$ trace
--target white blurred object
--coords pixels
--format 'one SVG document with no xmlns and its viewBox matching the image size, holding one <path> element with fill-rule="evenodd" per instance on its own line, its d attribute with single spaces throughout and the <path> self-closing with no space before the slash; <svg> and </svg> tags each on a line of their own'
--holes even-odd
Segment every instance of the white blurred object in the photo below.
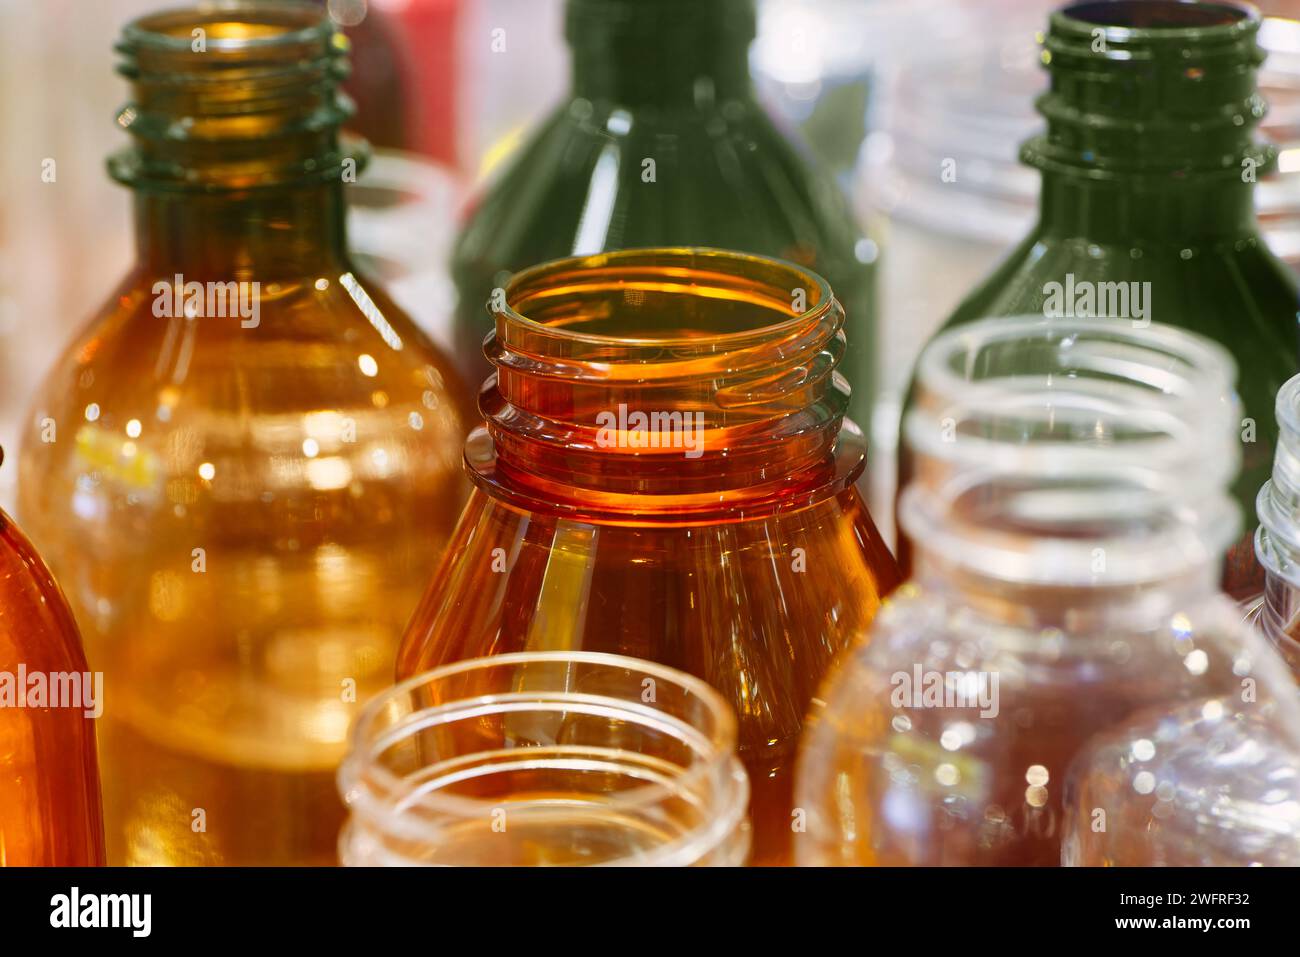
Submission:
<svg viewBox="0 0 1300 957">
<path fill-rule="evenodd" d="M 447 267 L 457 228 L 457 213 L 464 196 L 463 185 L 451 170 L 417 155 L 390 151 L 376 151 L 358 182 L 347 192 L 349 245 L 359 264 L 385 287 L 399 305 L 410 314 L 423 331 L 445 349 L 453 348 L 450 324 L 456 296 Z"/>
<path fill-rule="evenodd" d="M 109 295 L 133 258 L 129 194 L 108 179 L 104 158 L 127 140 L 112 119 L 125 98 L 125 85 L 115 77 L 112 46 L 124 22 L 159 6 L 158 0 L 42 0 L 6 0 L 0 4 L 0 92 L 7 131 L 0 149 L 0 173 L 9 186 L 0 213 L 0 439 L 8 461 L 0 470 L 0 506 L 12 512 L 15 500 L 17 447 L 32 391 L 63 346 Z"/>
</svg>

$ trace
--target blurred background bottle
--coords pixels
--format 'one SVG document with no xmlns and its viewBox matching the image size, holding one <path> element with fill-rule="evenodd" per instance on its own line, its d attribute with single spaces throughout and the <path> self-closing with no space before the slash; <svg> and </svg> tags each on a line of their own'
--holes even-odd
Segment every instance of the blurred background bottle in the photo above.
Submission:
<svg viewBox="0 0 1300 957">
<path fill-rule="evenodd" d="M 7 514 L 0 510 L 0 682 L 6 687 L 0 688 L 0 866 L 87 866 L 104 864 L 104 835 L 93 715 L 104 705 L 103 682 L 97 685 L 87 667 L 77 628 L 65 599 L 43 561 Z M 43 686 L 44 699 L 29 700 L 28 692 Z"/>
<path fill-rule="evenodd" d="M 880 612 L 866 643 L 846 656 L 820 696 L 800 755 L 796 802 L 807 813 L 807 830 L 794 841 L 799 863 L 875 865 L 1055 865 L 1061 863 L 1066 806 L 1062 790 L 1079 754 L 1101 736 L 1145 715 L 1190 722 L 1167 732 L 1175 739 L 1196 720 L 1237 724 L 1239 741 L 1300 758 L 1300 696 L 1283 663 L 1217 588 L 1224 551 L 1240 527 L 1228 490 L 1241 455 L 1233 367 L 1227 352 L 1204 338 L 1157 324 L 1142 329 L 1120 319 L 991 319 L 943 333 L 923 352 L 905 433 L 916 467 L 899 512 L 915 551 L 915 575 Z M 1227 767 L 1206 779 L 1226 798 L 1250 799 Z"/>
<path fill-rule="evenodd" d="M 619 252 L 546 264 L 512 278 L 490 351 L 498 376 L 480 396 L 487 427 L 472 434 L 465 454 L 476 486 L 450 547 L 402 641 L 399 677 L 469 658 L 509 652 L 592 650 L 642 657 L 694 674 L 716 687 L 739 714 L 739 754 L 751 781 L 755 863 L 788 861 L 793 820 L 790 796 L 794 753 L 809 702 L 834 655 L 864 628 L 896 580 L 895 568 L 854 485 L 865 461 L 861 433 L 843 418 L 849 396 L 835 368 L 844 350 L 842 310 L 823 279 L 790 264 L 740 253 L 672 249 Z"/>
<path fill-rule="evenodd" d="M 687 246 L 737 249 L 784 258 L 824 274 L 846 307 L 848 350 L 840 367 L 853 389 L 850 417 L 867 417 L 874 388 L 872 274 L 877 248 L 856 226 L 837 183 L 783 137 L 754 98 L 747 53 L 755 30 L 753 0 L 568 0 L 565 29 L 573 60 L 571 94 L 515 156 L 476 204 L 455 248 L 452 270 L 459 293 L 457 353 L 468 378 L 484 378 L 491 370 L 482 354 L 483 338 L 492 330 L 486 300 L 516 270 L 550 259 L 633 247 Z"/>
<path fill-rule="evenodd" d="M 90 660 L 116 692 L 101 724 L 109 857 L 119 864 L 331 863 L 342 814 L 332 780 L 358 700 L 389 683 L 397 637 L 446 541 L 465 492 L 459 452 L 471 418 L 468 393 L 451 368 L 382 290 L 353 271 L 344 233 L 344 183 L 365 159 L 360 145 L 337 134 L 349 106 L 335 91 L 346 70 L 346 45 L 316 7 L 304 4 L 244 3 L 148 16 L 127 26 L 118 48 L 134 91 L 118 120 L 136 142 L 109 162 L 112 174 L 135 189 L 137 263 L 107 304 L 65 350 L 32 406 L 22 464 L 20 503 L 79 616 Z"/>
</svg>

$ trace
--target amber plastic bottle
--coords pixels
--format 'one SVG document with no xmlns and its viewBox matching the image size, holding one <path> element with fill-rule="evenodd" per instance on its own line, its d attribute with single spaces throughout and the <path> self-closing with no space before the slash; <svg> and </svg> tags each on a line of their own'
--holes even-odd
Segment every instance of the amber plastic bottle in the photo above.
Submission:
<svg viewBox="0 0 1300 957">
<path fill-rule="evenodd" d="M 45 564 L 9 517 L 0 510 L 0 866 L 83 866 L 104 864 L 104 838 L 93 714 L 102 703 L 102 682 L 96 693 L 93 676 L 89 674 L 77 629 L 68 605 Z M 49 697 L 54 676 L 66 683 L 67 693 Z"/>
<path fill-rule="evenodd" d="M 362 155 L 336 131 L 349 112 L 336 87 L 346 70 L 346 43 L 314 5 L 276 3 L 217 5 L 150 16 L 128 25 L 118 48 L 134 93 L 118 120 L 136 142 L 109 163 L 112 174 L 135 189 L 137 265 L 58 362 L 33 406 L 20 477 L 20 508 L 79 616 L 89 658 L 113 692 L 101 724 L 108 848 L 114 864 L 332 864 L 343 811 L 332 782 L 358 704 L 390 683 L 397 641 L 469 491 L 458 461 L 472 411 L 453 370 L 381 290 L 353 270 L 344 236 L 344 186 Z"/>
<path fill-rule="evenodd" d="M 861 432 L 842 419 L 849 393 L 834 369 L 844 349 L 843 313 L 824 280 L 791 264 L 729 252 L 673 249 L 620 252 L 538 266 L 511 280 L 489 354 L 498 371 L 479 399 L 487 424 L 469 439 L 465 459 L 476 487 L 449 550 L 410 625 L 398 656 L 401 678 L 452 661 L 506 652 L 578 650 L 611 652 L 659 661 L 703 678 L 722 692 L 739 714 L 739 754 L 751 778 L 756 864 L 785 861 L 791 832 L 790 770 L 805 710 L 833 655 L 868 624 L 897 573 L 853 483 L 865 463 Z"/>
</svg>

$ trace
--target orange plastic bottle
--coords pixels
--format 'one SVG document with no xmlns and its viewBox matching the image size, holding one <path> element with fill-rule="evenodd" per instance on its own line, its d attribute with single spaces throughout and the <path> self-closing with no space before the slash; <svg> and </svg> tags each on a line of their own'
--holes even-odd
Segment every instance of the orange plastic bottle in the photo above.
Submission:
<svg viewBox="0 0 1300 957">
<path fill-rule="evenodd" d="M 77 628 L 63 595 L 40 557 L 8 516 L 0 510 L 0 866 L 83 866 L 104 864 L 104 836 L 93 716 L 103 706 L 103 685 L 88 671 Z"/>
<path fill-rule="evenodd" d="M 100 727 L 109 859 L 115 864 L 248 865 L 333 864 L 344 810 L 333 785 L 350 721 L 363 701 L 389 684 L 398 641 L 469 491 L 459 461 L 473 400 L 442 356 L 379 286 L 357 269 L 345 239 L 345 193 L 366 152 L 338 130 L 351 111 L 336 89 L 346 71 L 347 45 L 325 12 L 311 4 L 262 2 L 207 5 L 151 15 L 127 25 L 118 49 L 133 90 L 118 119 L 133 143 L 110 162 L 110 172 L 134 190 L 138 255 L 135 267 L 58 360 L 33 402 L 20 476 L 21 515 L 77 609 L 91 663 L 103 672 L 113 700 Z"/>
<path fill-rule="evenodd" d="M 844 350 L 843 312 L 824 280 L 792 264 L 738 253 L 684 249 L 626 251 L 551 263 L 520 273 L 497 296 L 496 334 L 487 351 L 498 372 L 479 397 L 486 423 L 467 442 L 466 461 L 476 489 L 399 651 L 399 678 L 453 661 L 507 652 L 604 651 L 650 659 L 700 676 L 721 691 L 739 715 L 739 754 L 751 778 L 755 864 L 785 863 L 793 824 L 790 783 L 794 751 L 811 697 L 836 652 L 863 630 L 896 580 L 897 571 L 854 485 L 866 458 L 860 430 L 843 419 L 849 388 L 834 369 Z"/>
</svg>

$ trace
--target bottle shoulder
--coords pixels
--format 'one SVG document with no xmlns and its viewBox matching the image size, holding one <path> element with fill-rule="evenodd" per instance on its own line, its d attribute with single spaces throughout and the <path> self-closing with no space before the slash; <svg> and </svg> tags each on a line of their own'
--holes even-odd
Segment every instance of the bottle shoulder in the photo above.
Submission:
<svg viewBox="0 0 1300 957">
<path fill-rule="evenodd" d="M 615 106 L 572 101 L 555 112 L 481 196 L 458 240 L 454 258 L 458 273 L 481 272 L 487 268 L 512 270 L 552 258 L 607 249 L 657 245 L 693 245 L 737 248 L 809 262 L 850 257 L 860 233 L 839 187 L 783 137 L 755 102 L 724 104 L 713 110 L 623 110 Z"/>
<path fill-rule="evenodd" d="M 958 306 L 943 328 L 980 318 L 1003 315 L 1107 315 L 1117 312 L 1119 318 L 1146 319 L 1191 329 L 1224 341 L 1234 352 L 1250 345 L 1239 338 L 1223 339 L 1224 315 L 1256 315 L 1261 325 L 1287 338 L 1269 343 L 1268 352 L 1281 343 L 1294 353 L 1294 328 L 1297 300 L 1296 278 L 1257 235 L 1229 238 L 1214 243 L 1189 246 L 1140 246 L 1095 244 L 1084 238 L 1061 238 L 1035 231 L 1017 246 L 988 277 Z"/>
<path fill-rule="evenodd" d="M 52 574 L 30 541 L 7 514 L 0 510 L 0 605 L 4 610 L 4 627 L 0 627 L 0 670 L 11 672 L 21 663 L 31 672 L 85 672 L 86 666 L 80 636 L 69 606 Z"/>
</svg>

